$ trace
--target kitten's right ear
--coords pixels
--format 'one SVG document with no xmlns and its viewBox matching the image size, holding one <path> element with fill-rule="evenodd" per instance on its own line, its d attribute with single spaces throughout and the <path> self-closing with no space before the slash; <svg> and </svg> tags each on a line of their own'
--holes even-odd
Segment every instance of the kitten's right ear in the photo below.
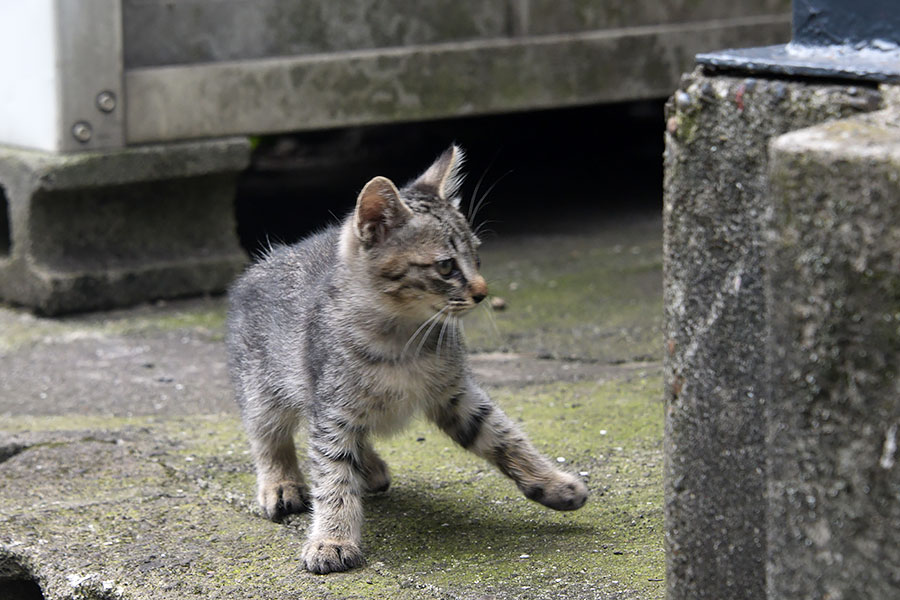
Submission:
<svg viewBox="0 0 900 600">
<path fill-rule="evenodd" d="M 413 213 L 402 200 L 396 186 L 387 178 L 379 176 L 369 181 L 363 188 L 358 197 L 354 217 L 356 234 L 364 244 L 370 246 L 383 240 L 391 230 L 403 225 Z"/>
<path fill-rule="evenodd" d="M 460 199 L 457 195 L 462 184 L 463 180 L 462 166 L 465 161 L 465 154 L 461 147 L 454 144 L 444 151 L 428 169 L 410 185 L 433 188 L 441 199 L 452 201 L 454 206 L 458 208 Z"/>
</svg>

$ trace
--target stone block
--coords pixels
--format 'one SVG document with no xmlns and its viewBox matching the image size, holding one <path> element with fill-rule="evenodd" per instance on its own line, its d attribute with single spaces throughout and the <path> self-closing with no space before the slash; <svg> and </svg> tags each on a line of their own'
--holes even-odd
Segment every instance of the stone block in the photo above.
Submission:
<svg viewBox="0 0 900 600">
<path fill-rule="evenodd" d="M 819 598 L 900 598 L 900 337 L 900 102 L 896 108 L 781 135 L 771 146 L 770 180 L 772 213 L 767 292 L 771 326 L 772 390 L 767 406 L 768 484 L 768 600 Z"/>
<path fill-rule="evenodd" d="M 765 597 L 766 534 L 765 527 L 765 404 L 771 393 L 768 372 L 764 281 L 766 245 L 763 234 L 769 203 L 767 194 L 768 142 L 784 132 L 880 108 L 881 96 L 875 88 L 842 86 L 826 83 L 709 76 L 698 70 L 686 77 L 667 106 L 664 208 L 664 255 L 666 451 L 665 494 L 668 599 L 760 599 Z"/>
<path fill-rule="evenodd" d="M 0 300 L 29 307 L 46 315 L 127 305 L 149 300 L 222 291 L 247 260 L 238 242 L 233 204 L 236 176 L 249 162 L 249 143 L 243 138 L 137 147 L 122 150 L 60 155 L 0 147 L 0 266 Z"/>
</svg>

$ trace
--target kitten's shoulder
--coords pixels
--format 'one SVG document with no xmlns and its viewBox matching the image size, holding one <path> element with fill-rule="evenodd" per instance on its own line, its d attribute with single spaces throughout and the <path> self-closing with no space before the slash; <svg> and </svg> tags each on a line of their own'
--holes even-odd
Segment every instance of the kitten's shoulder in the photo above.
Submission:
<svg viewBox="0 0 900 600">
<path fill-rule="evenodd" d="M 337 226 L 332 225 L 293 244 L 273 246 L 262 258 L 258 264 L 267 266 L 288 264 L 306 269 L 321 266 L 332 266 L 335 261 L 340 230 Z"/>
<path fill-rule="evenodd" d="M 235 281 L 230 291 L 233 302 L 236 296 L 252 295 L 257 297 L 261 291 L 265 295 L 283 296 L 297 290 L 313 286 L 333 273 L 337 259 L 337 247 L 340 231 L 337 226 L 331 226 L 294 244 L 274 246 L 270 248 Z"/>
</svg>

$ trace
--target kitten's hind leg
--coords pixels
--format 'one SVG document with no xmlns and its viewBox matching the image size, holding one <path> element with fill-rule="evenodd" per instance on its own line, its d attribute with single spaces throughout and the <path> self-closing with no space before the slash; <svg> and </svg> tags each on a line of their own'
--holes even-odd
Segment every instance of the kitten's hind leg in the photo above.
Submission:
<svg viewBox="0 0 900 600">
<path fill-rule="evenodd" d="M 513 480 L 526 497 L 556 510 L 575 510 L 584 505 L 588 496 L 587 486 L 577 477 L 559 469 L 549 460 L 539 453 L 511 419 L 500 410 L 477 384 L 470 380 L 466 382 L 464 391 L 444 402 L 431 407 L 428 412 L 429 417 L 458 444 L 491 462 L 502 472 Z"/>
<path fill-rule="evenodd" d="M 308 511 L 310 506 L 308 489 L 300 470 L 293 437 L 297 424 L 297 416 L 292 410 L 269 408 L 251 415 L 245 415 L 244 420 L 250 442 L 257 473 L 257 499 L 267 518 L 277 522 L 288 514 Z"/>
<path fill-rule="evenodd" d="M 369 440 L 365 440 L 361 445 L 360 451 L 361 471 L 365 485 L 365 491 L 371 493 L 379 493 L 387 491 L 391 482 L 391 477 L 389 469 L 386 463 L 377 453 Z"/>
</svg>

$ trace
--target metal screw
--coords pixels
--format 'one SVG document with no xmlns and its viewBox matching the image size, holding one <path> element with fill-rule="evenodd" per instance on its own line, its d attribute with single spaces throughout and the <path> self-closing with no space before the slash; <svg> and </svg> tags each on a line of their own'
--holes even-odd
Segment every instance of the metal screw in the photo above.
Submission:
<svg viewBox="0 0 900 600">
<path fill-rule="evenodd" d="M 76 140 L 82 143 L 87 143 L 92 137 L 92 127 L 87 121 L 79 121 L 74 124 L 72 128 L 72 133 Z"/>
<path fill-rule="evenodd" d="M 96 101 L 97 107 L 103 112 L 107 113 L 111 112 L 116 108 L 117 102 L 115 94 L 110 91 L 103 91 L 98 94 Z"/>
</svg>

